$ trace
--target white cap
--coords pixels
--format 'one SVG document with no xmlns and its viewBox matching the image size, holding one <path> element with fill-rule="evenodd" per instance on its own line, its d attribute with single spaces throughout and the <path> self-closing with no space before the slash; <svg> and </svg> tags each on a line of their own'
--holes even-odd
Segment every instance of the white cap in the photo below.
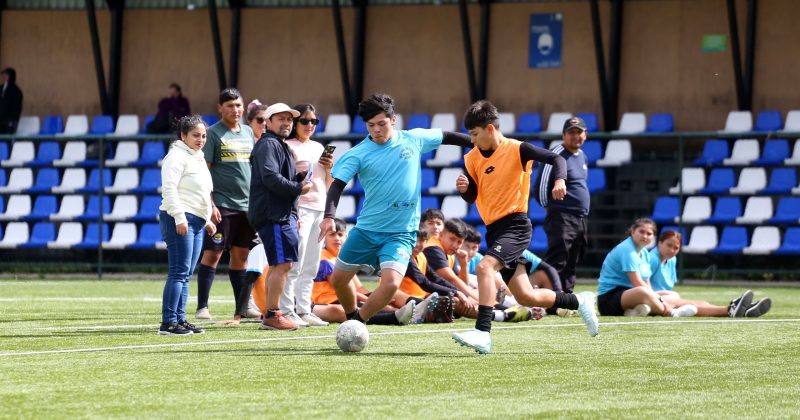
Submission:
<svg viewBox="0 0 800 420">
<path fill-rule="evenodd" d="M 276 103 L 271 105 L 267 108 L 265 112 L 266 114 L 266 118 L 269 119 L 273 115 L 279 113 L 286 112 L 290 112 L 294 118 L 300 117 L 300 112 L 290 107 L 284 103 Z"/>
</svg>

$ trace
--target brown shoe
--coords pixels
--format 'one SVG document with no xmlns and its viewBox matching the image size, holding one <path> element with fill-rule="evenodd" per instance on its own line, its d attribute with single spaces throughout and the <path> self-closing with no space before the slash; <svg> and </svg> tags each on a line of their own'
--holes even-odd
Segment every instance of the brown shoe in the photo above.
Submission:
<svg viewBox="0 0 800 420">
<path fill-rule="evenodd" d="M 269 330 L 277 330 L 292 331 L 297 329 L 298 325 L 289 320 L 279 311 L 271 317 L 265 317 L 260 325 L 260 329 Z"/>
</svg>

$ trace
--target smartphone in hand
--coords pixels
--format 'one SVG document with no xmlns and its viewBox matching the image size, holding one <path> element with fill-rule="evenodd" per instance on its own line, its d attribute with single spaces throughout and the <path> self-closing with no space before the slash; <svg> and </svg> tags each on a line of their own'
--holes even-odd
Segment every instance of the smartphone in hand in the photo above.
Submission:
<svg viewBox="0 0 800 420">
<path fill-rule="evenodd" d="M 336 148 L 336 146 L 334 145 L 326 145 L 323 154 L 323 156 L 332 156 Z"/>
</svg>

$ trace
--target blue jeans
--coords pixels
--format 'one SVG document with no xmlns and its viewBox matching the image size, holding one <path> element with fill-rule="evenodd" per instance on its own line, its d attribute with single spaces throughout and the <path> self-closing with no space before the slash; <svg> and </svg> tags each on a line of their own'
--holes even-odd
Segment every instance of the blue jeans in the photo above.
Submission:
<svg viewBox="0 0 800 420">
<path fill-rule="evenodd" d="M 182 322 L 186 320 L 186 310 L 189 288 L 188 282 L 192 275 L 202 250 L 205 220 L 187 212 L 188 230 L 186 235 L 180 237 L 176 232 L 175 219 L 162 210 L 159 217 L 162 237 L 167 245 L 169 270 L 167 280 L 164 288 L 162 302 L 162 323 Z"/>
</svg>

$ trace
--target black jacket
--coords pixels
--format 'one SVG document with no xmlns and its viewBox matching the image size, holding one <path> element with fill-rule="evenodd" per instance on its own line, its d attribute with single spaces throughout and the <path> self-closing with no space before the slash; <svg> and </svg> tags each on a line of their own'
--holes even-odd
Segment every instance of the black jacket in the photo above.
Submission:
<svg viewBox="0 0 800 420">
<path fill-rule="evenodd" d="M 250 158 L 252 169 L 248 215 L 248 219 L 253 229 L 258 229 L 268 224 L 284 222 L 288 221 L 292 213 L 296 213 L 296 202 L 302 190 L 302 183 L 295 181 L 296 172 L 295 161 L 292 151 L 286 143 L 270 131 L 266 131 L 255 145 Z"/>
<path fill-rule="evenodd" d="M 9 76 L 9 80 L 4 93 L 0 93 L 0 120 L 5 121 L 18 121 L 20 118 L 23 100 L 23 95 L 16 83 L 16 72 L 12 69 L 5 69 L 5 71 Z M 2 83 L 0 83 L 0 92 L 2 92 Z"/>
</svg>

